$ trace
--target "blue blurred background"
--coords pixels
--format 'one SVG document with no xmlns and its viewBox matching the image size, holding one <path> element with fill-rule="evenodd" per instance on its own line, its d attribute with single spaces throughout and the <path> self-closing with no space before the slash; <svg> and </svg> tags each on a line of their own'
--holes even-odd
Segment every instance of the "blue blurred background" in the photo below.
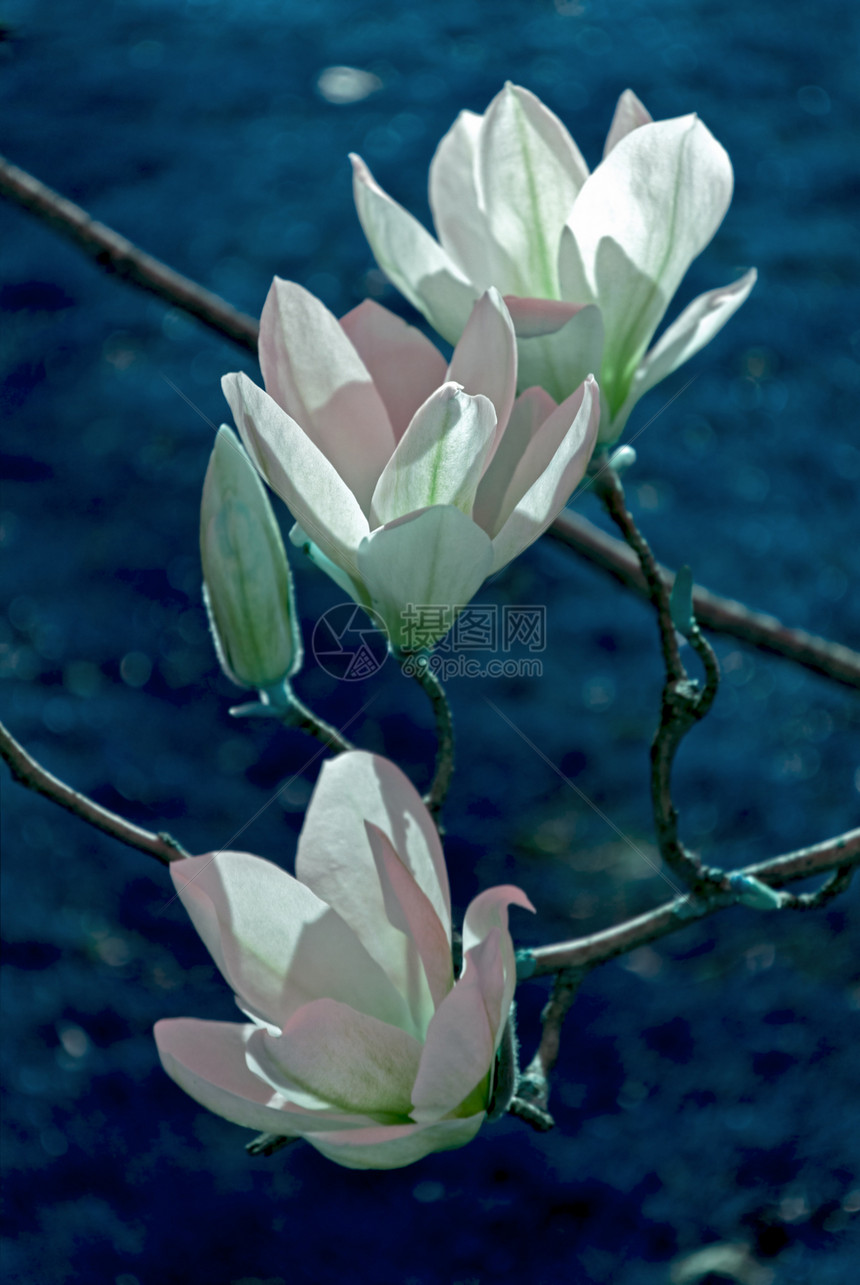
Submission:
<svg viewBox="0 0 860 1285">
<path fill-rule="evenodd" d="M 160 1072 L 150 1028 L 163 1015 L 235 1018 L 232 1001 L 157 867 L 13 784 L 3 769 L 6 1247 L 7 1279 L 34 1285 L 206 1282 L 252 1285 L 359 1280 L 394 1285 L 585 1282 L 644 1285 L 686 1281 L 847 1285 L 858 1253 L 856 892 L 809 916 L 726 912 L 590 976 L 569 1019 L 553 1101 L 557 1130 L 540 1137 L 513 1119 L 487 1127 L 471 1146 L 386 1175 L 344 1172 L 301 1145 L 266 1161 L 245 1155 L 247 1133 L 201 1111 Z M 639 404 L 628 431 L 637 432 L 694 373 L 697 378 L 638 439 L 630 502 L 662 560 L 690 563 L 699 582 L 797 625 L 857 646 L 858 252 L 849 221 L 856 190 L 858 9 L 835 0 L 615 0 L 447 0 L 418 4 L 278 0 L 5 0 L 0 65 L 2 152 L 141 246 L 256 315 L 274 273 L 300 281 L 340 313 L 369 295 L 415 320 L 375 267 L 353 212 L 346 152 L 358 150 L 393 197 L 426 219 L 426 171 L 436 143 L 462 107 L 482 111 L 507 78 L 530 88 L 562 117 L 593 166 L 619 94 L 629 84 L 657 118 L 696 111 L 730 152 L 737 176 L 733 207 L 671 308 L 757 264 L 761 278 L 751 298 L 712 345 Z M 196 514 L 214 426 L 226 417 L 218 376 L 254 361 L 174 310 L 108 277 L 23 212 L 1 208 L 5 478 L 0 506 L 2 717 L 42 763 L 106 805 L 201 852 L 222 847 L 256 813 L 240 845 L 291 867 L 296 834 L 320 763 L 299 733 L 229 719 L 239 693 L 218 674 L 201 606 Z M 664 900 L 667 887 L 582 797 L 652 855 L 646 759 L 661 687 L 654 627 L 647 607 L 546 538 L 482 593 L 481 601 L 545 604 L 548 634 L 541 679 L 461 679 L 449 688 L 459 724 L 459 771 L 447 810 L 447 853 L 457 907 L 487 884 L 517 881 L 540 910 L 513 925 L 519 945 L 577 936 Z M 709 861 L 736 865 L 810 843 L 858 823 L 858 706 L 843 688 L 722 639 L 725 680 L 713 714 L 684 744 L 676 775 L 685 836 Z M 363 683 L 338 683 L 310 658 L 296 689 L 362 746 L 388 753 L 422 786 L 429 779 L 434 745 L 426 701 L 391 664 Z M 305 635 L 342 596 L 326 579 L 294 558 Z M 520 1036 L 531 1057 L 547 984 L 520 988 Z M 323 73 L 341 64 L 367 74 L 362 81 Z M 586 495 L 576 507 L 600 523 L 596 502 Z"/>
</svg>

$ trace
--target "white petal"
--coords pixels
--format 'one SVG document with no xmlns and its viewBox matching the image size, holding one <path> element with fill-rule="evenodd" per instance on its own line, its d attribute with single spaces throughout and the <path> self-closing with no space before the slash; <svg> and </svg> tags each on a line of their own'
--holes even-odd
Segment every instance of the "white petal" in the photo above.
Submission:
<svg viewBox="0 0 860 1285">
<path fill-rule="evenodd" d="M 732 168 L 725 151 L 695 115 L 641 126 L 622 138 L 581 189 L 568 224 L 577 245 L 591 289 L 599 301 L 606 330 L 601 386 L 615 412 L 628 391 L 630 378 L 690 263 L 712 239 L 732 197 Z"/>
<path fill-rule="evenodd" d="M 174 886 L 200 936 L 227 981 L 247 1011 L 280 1028 L 292 1013 L 311 1000 L 327 997 L 339 1000 L 384 1021 L 400 1024 L 408 1018 L 402 996 L 344 919 L 313 891 L 270 862 L 247 853 L 224 852 L 176 861 L 169 867 Z"/>
<path fill-rule="evenodd" d="M 492 544 L 484 531 L 458 508 L 451 506 L 435 506 L 395 521 L 374 531 L 358 549 L 359 568 L 374 609 L 384 619 L 393 647 L 413 649 L 412 630 L 416 623 L 414 607 L 438 607 L 448 622 L 440 626 L 436 641 L 447 632 L 457 611 L 469 602 L 489 574 L 493 558 Z"/>
<path fill-rule="evenodd" d="M 431 1125 L 414 1124 L 408 1125 L 377 1126 L 347 1131 L 339 1134 L 323 1133 L 308 1138 L 312 1145 L 326 1157 L 348 1168 L 355 1169 L 388 1169 L 399 1168 L 416 1162 L 432 1152 L 458 1148 L 473 1140 L 486 1116 L 482 1112 L 462 1119 L 443 1120 Z"/>
<path fill-rule="evenodd" d="M 401 437 L 417 409 L 445 380 L 446 363 L 442 355 L 423 333 L 371 299 L 366 300 L 340 319 L 340 323 L 370 373 L 387 410 L 396 442 Z"/>
<path fill-rule="evenodd" d="M 494 572 L 500 569 L 542 534 L 564 506 L 584 473 L 595 445 L 601 414 L 599 391 L 592 377 L 584 382 L 581 403 L 576 411 L 577 394 L 573 394 L 539 429 L 519 465 L 506 497 L 506 504 L 514 498 L 521 487 L 528 486 L 493 540 Z M 570 423 L 565 436 L 544 468 L 529 486 L 529 481 L 544 458 L 542 437 L 550 444 L 565 419 Z"/>
<path fill-rule="evenodd" d="M 609 154 L 621 139 L 638 127 L 653 122 L 650 114 L 632 90 L 626 89 L 619 98 L 606 140 L 603 154 L 604 158 Z"/>
<path fill-rule="evenodd" d="M 516 391 L 517 377 L 517 353 L 514 329 L 508 309 L 497 290 L 491 288 L 479 300 L 455 349 L 448 370 L 447 379 L 461 385 L 467 394 L 485 396 L 492 402 L 497 418 L 495 446 L 508 420 Z"/>
<path fill-rule="evenodd" d="M 280 1036 L 273 1036 L 262 1030 L 257 1038 L 269 1074 L 283 1074 L 288 1092 L 290 1084 L 298 1084 L 341 1111 L 405 1118 L 409 1116 L 412 1089 L 421 1054 L 421 1043 L 404 1030 L 357 1012 L 348 1006 L 329 999 L 320 999 L 304 1006 L 291 1017 Z"/>
<path fill-rule="evenodd" d="M 630 392 L 618 415 L 614 418 L 605 440 L 614 441 L 620 433 L 633 407 L 641 396 L 710 342 L 750 294 L 758 274 L 752 269 L 731 285 L 714 289 L 697 297 L 666 330 L 640 364 L 634 377 Z"/>
<path fill-rule="evenodd" d="M 429 177 L 429 198 L 435 226 L 442 246 L 465 276 L 481 290 L 494 286 L 504 293 L 515 289 L 519 278 L 516 266 L 502 247 L 493 239 L 479 193 L 478 156 L 483 117 L 464 110 L 441 141 L 431 162 Z"/>
<path fill-rule="evenodd" d="M 328 557 L 357 579 L 356 548 L 369 529 L 367 521 L 355 497 L 334 467 L 311 441 L 302 428 L 244 374 L 224 375 L 222 386 L 244 445 L 267 482 L 285 502 L 296 520 Z"/>
<path fill-rule="evenodd" d="M 518 338 L 518 387 L 522 389 L 534 386 L 544 387 L 557 402 L 562 402 L 580 386 L 587 375 L 600 369 L 604 342 L 603 322 L 600 310 L 594 306 L 579 306 L 565 324 L 553 333 Z"/>
<path fill-rule="evenodd" d="M 450 896 L 443 854 L 435 825 L 416 790 L 400 770 L 384 758 L 354 750 L 325 763 L 312 796 L 298 844 L 296 868 L 298 878 L 338 912 L 356 933 L 370 955 L 379 963 L 405 1000 L 410 992 L 410 970 L 415 968 L 415 941 L 391 922 L 387 912 L 385 894 L 365 823 L 376 825 L 386 836 L 428 900 L 450 941 Z M 422 1014 L 412 1017 L 411 1028 L 423 1037 Z"/>
<path fill-rule="evenodd" d="M 354 197 L 360 222 L 379 266 L 401 292 L 448 342 L 454 343 L 462 332 L 479 292 L 457 268 L 442 248 L 416 219 L 393 201 L 379 186 L 362 160 L 353 154 Z"/>
<path fill-rule="evenodd" d="M 527 90 L 508 84 L 489 106 L 484 118 L 479 151 L 479 189 L 483 197 L 491 236 L 505 250 L 517 269 L 517 280 L 512 289 L 505 284 L 505 293 L 548 298 L 559 298 L 557 261 L 560 235 L 588 172 L 578 149 L 560 120 Z"/>
<path fill-rule="evenodd" d="M 445 383 L 419 408 L 381 475 L 372 499 L 371 520 L 374 526 L 380 526 L 431 505 L 453 505 L 470 515 L 478 484 L 495 437 L 497 422 L 495 409 L 487 397 L 467 395 L 457 384 Z"/>
</svg>

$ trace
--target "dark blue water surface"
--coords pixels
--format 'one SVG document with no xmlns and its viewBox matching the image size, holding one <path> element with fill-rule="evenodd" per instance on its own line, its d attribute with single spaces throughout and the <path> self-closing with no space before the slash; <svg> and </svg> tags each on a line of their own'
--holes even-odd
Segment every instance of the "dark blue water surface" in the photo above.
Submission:
<svg viewBox="0 0 860 1285">
<path fill-rule="evenodd" d="M 357 1280 L 395 1285 L 582 1282 L 663 1285 L 671 1279 L 841 1285 L 855 1279 L 860 1151 L 857 1117 L 856 895 L 806 917 L 733 910 L 590 976 L 569 1019 L 553 1104 L 558 1128 L 540 1137 L 513 1119 L 486 1128 L 471 1146 L 392 1173 L 348 1173 L 301 1145 L 269 1160 L 247 1157 L 247 1133 L 197 1108 L 160 1071 L 150 1027 L 169 1014 L 233 1019 L 233 1003 L 155 861 L 106 839 L 10 781 L 4 769 L 6 1255 L 8 1280 L 23 1283 L 299 1285 Z M 856 230 L 857 7 L 837 0 L 656 0 L 391 3 L 137 0 L 6 0 L 0 60 L 3 153 L 150 251 L 255 314 L 275 273 L 301 281 L 341 313 L 370 293 L 408 317 L 411 313 L 375 269 L 352 209 L 347 151 L 359 150 L 394 197 L 426 218 L 426 167 L 459 108 L 482 110 L 507 78 L 533 89 L 568 123 L 588 161 L 596 164 L 618 92 L 630 84 L 657 118 L 696 110 L 732 155 L 737 191 L 723 228 L 691 271 L 675 306 L 757 264 L 757 289 L 716 341 L 639 405 L 629 428 L 635 433 L 695 374 L 696 378 L 638 439 L 630 502 L 663 560 L 690 563 L 701 583 L 805 628 L 857 645 L 860 318 Z M 220 848 L 255 814 L 240 844 L 289 866 L 319 759 L 301 734 L 228 718 L 238 693 L 218 673 L 200 602 L 196 523 L 213 425 L 226 417 L 217 378 L 251 358 L 160 302 L 109 278 L 50 231 L 8 206 L 0 212 L 7 476 L 2 493 L 1 716 L 43 763 L 82 790 L 151 829 L 168 828 L 193 852 Z M 646 752 L 658 705 L 660 671 L 650 611 L 546 538 L 482 593 L 482 601 L 547 606 L 543 677 L 453 680 L 461 765 L 447 810 L 448 857 L 457 908 L 490 883 L 519 882 L 540 911 L 515 921 L 518 945 L 575 937 L 663 900 L 668 887 L 590 804 L 652 856 Z M 858 708 L 844 688 L 721 639 L 725 679 L 714 713 L 684 744 L 676 776 L 685 837 L 711 861 L 736 865 L 810 843 L 858 823 Z M 296 687 L 363 746 L 386 752 L 423 786 L 434 747 L 426 701 L 392 665 L 354 685 L 331 679 L 311 658 Z M 378 91 L 352 104 L 329 103 L 316 89 L 324 68 L 342 63 L 377 76 Z M 726 1241 L 750 1247 L 746 1270 L 673 1275 L 675 1261 Z M 304 634 L 342 595 L 296 558 Z M 521 1036 L 530 1057 L 547 985 L 520 987 Z M 602 522 L 590 496 L 576 506 Z"/>
</svg>

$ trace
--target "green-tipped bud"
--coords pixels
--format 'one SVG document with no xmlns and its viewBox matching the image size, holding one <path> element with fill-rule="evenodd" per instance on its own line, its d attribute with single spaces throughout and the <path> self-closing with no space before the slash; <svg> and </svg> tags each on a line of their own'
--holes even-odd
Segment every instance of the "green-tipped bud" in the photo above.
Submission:
<svg viewBox="0 0 860 1285">
<path fill-rule="evenodd" d="M 274 687 L 295 673 L 301 665 L 302 647 L 295 614 L 292 579 L 281 536 L 262 482 L 237 437 L 227 426 L 220 427 L 205 478 L 201 509 L 200 545 L 204 579 L 204 598 L 219 660 L 226 675 L 238 685 L 257 689 Z"/>
</svg>

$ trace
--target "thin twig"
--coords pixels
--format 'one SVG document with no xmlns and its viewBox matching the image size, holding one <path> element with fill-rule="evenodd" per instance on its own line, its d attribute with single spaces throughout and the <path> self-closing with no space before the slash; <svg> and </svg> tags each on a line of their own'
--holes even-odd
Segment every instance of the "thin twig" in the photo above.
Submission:
<svg viewBox="0 0 860 1285">
<path fill-rule="evenodd" d="M 551 996 L 541 1015 L 543 1027 L 541 1040 L 536 1054 L 520 1078 L 515 1096 L 509 1107 L 510 1113 L 516 1115 L 538 1131 L 547 1131 L 555 1124 L 547 1108 L 550 1090 L 549 1077 L 558 1059 L 562 1025 L 584 977 L 584 971 L 580 969 L 563 969 L 557 975 Z"/>
<path fill-rule="evenodd" d="M 24 171 L 0 158 L 0 194 L 31 212 L 60 233 L 69 237 L 100 266 L 193 316 L 218 333 L 251 352 L 257 351 L 258 327 L 256 321 L 232 308 L 226 301 L 147 254 Z M 692 593 L 696 618 L 703 628 L 731 636 L 760 650 L 783 657 L 840 684 L 860 689 L 860 654 L 847 646 L 786 626 L 776 618 L 697 586 Z M 624 544 L 580 516 L 565 509 L 549 527 L 549 534 L 640 596 L 649 596 L 636 556 Z M 672 586 L 673 573 L 658 563 L 658 574 Z"/>
<path fill-rule="evenodd" d="M 34 760 L 0 722 L 0 755 L 7 763 L 15 779 L 28 788 L 48 798 L 98 829 L 126 844 L 145 852 L 165 864 L 190 856 L 178 843 L 164 832 L 153 834 L 131 823 L 78 792 L 54 776 Z"/>
<path fill-rule="evenodd" d="M 282 1135 L 270 1133 L 261 1133 L 246 1145 L 245 1150 L 252 1156 L 269 1156 L 273 1154 L 287 1146 L 302 1140 L 299 1135 Z"/>
<path fill-rule="evenodd" d="M 616 471 L 601 458 L 593 462 L 592 475 L 595 491 L 638 559 L 657 618 L 666 677 L 662 693 L 660 719 L 651 747 L 651 793 L 656 839 L 661 856 L 668 866 L 696 892 L 702 894 L 718 885 L 723 875 L 705 868 L 700 859 L 686 848 L 680 838 L 677 812 L 672 799 L 671 776 L 674 758 L 684 737 L 712 706 L 719 680 L 719 667 L 712 649 L 693 622 L 689 629 L 690 640 L 705 666 L 707 679 L 704 691 L 688 675 L 680 653 L 678 635 L 672 615 L 670 590 L 661 576 L 651 548 L 628 509 L 623 487 Z"/>
<path fill-rule="evenodd" d="M 416 679 L 431 701 L 435 722 L 437 745 L 434 776 L 430 789 L 424 796 L 424 802 L 438 826 L 438 819 L 452 780 L 454 768 L 454 733 L 452 712 L 441 681 L 431 665 L 429 656 L 423 653 L 406 656 L 402 664 L 403 672 Z"/>
<path fill-rule="evenodd" d="M 52 190 L 32 176 L 0 157 L 0 193 L 36 215 L 69 239 L 107 271 L 186 311 L 214 330 L 253 352 L 257 351 L 258 325 L 255 319 L 239 312 L 225 301 L 141 250 L 107 226 L 94 220 L 87 212 Z"/>
<path fill-rule="evenodd" d="M 821 887 L 814 892 L 790 896 L 785 908 L 803 910 L 819 909 L 847 889 L 855 872 L 855 867 L 850 865 L 844 865 L 839 867 Z"/>
<path fill-rule="evenodd" d="M 349 741 L 332 725 L 323 720 L 293 694 L 291 700 L 291 707 L 280 715 L 282 723 L 287 727 L 296 728 L 312 736 L 336 754 L 354 750 L 355 746 Z"/>
<path fill-rule="evenodd" d="M 860 689 L 860 653 L 846 646 L 785 625 L 774 616 L 752 610 L 742 603 L 721 597 L 700 586 L 693 586 L 693 606 L 696 619 L 701 627 L 736 639 L 763 652 L 780 656 L 824 677 L 853 689 Z M 648 598 L 648 588 L 635 554 L 621 541 L 605 532 L 583 517 L 565 509 L 549 528 L 548 534 L 642 597 Z M 659 576 L 671 587 L 674 581 L 674 572 L 658 563 Z"/>
<path fill-rule="evenodd" d="M 679 897 L 641 915 L 589 936 L 520 952 L 521 978 L 545 975 L 569 968 L 580 969 L 603 963 L 683 928 L 695 921 L 735 904 L 738 898 L 730 891 L 718 891 L 707 898 Z M 856 869 L 860 862 L 860 827 L 816 845 L 748 866 L 737 872 L 776 888 L 793 881 L 839 869 Z"/>
<path fill-rule="evenodd" d="M 627 507 L 623 487 L 616 471 L 600 459 L 594 459 L 593 487 L 612 519 L 620 529 L 626 542 L 636 555 L 648 588 L 648 594 L 657 615 L 665 670 L 669 681 L 679 683 L 687 678 L 680 652 L 669 604 L 670 592 L 661 578 L 656 560 L 648 543 L 637 527 Z"/>
</svg>

